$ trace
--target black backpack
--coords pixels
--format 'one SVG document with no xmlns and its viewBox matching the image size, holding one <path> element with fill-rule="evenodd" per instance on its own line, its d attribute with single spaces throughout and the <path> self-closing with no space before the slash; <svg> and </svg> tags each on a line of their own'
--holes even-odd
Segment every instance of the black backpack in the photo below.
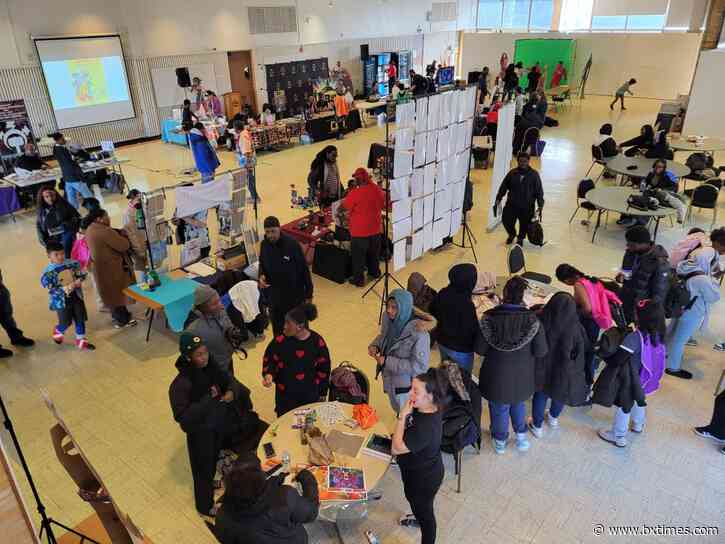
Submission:
<svg viewBox="0 0 725 544">
<path fill-rule="evenodd" d="M 678 318 L 682 316 L 684 312 L 692 307 L 697 297 L 692 297 L 686 284 L 689 279 L 696 276 L 705 275 L 700 270 L 680 277 L 676 274 L 670 274 L 670 286 L 664 301 L 665 318 Z"/>
<path fill-rule="evenodd" d="M 543 228 L 539 220 L 533 219 L 528 228 L 527 237 L 530 243 L 534 245 L 540 246 L 544 246 L 544 233 Z"/>
<path fill-rule="evenodd" d="M 685 164 L 690 170 L 694 172 L 701 171 L 707 168 L 712 168 L 714 162 L 713 158 L 701 152 L 697 152 L 691 154 L 687 159 Z"/>
</svg>

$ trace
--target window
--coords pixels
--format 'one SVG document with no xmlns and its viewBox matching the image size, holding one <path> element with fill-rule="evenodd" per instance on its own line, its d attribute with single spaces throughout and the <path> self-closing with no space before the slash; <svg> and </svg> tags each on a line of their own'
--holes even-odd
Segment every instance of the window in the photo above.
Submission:
<svg viewBox="0 0 725 544">
<path fill-rule="evenodd" d="M 561 31 L 613 31 L 617 32 L 634 31 L 663 31 L 667 17 L 668 6 L 673 4 L 667 0 L 563 0 L 560 27 Z"/>
<path fill-rule="evenodd" d="M 591 22 L 591 30 L 625 30 L 627 21 L 627 16 L 593 16 Z"/>
<path fill-rule="evenodd" d="M 587 30 L 591 28 L 592 15 L 594 4 L 594 0 L 563 0 L 561 10 L 560 29 L 564 31 Z"/>
<path fill-rule="evenodd" d="M 550 30 L 553 14 L 553 0 L 478 0 L 478 7 L 477 28 L 498 30 L 500 29 L 525 31 L 538 30 Z"/>
<path fill-rule="evenodd" d="M 627 23 L 626 28 L 629 30 L 662 30 L 665 24 L 665 14 L 660 15 L 631 15 L 627 17 Z"/>
<path fill-rule="evenodd" d="M 550 30 L 553 17 L 553 2 L 548 0 L 532 0 L 531 15 L 529 25 L 530 30 Z"/>
<path fill-rule="evenodd" d="M 501 28 L 502 6 L 501 0 L 479 0 L 478 12 L 477 27 L 483 29 L 497 29 Z"/>
<path fill-rule="evenodd" d="M 509 0 L 503 2 L 503 9 L 502 28 L 511 29 L 527 29 L 529 21 L 530 0 Z"/>
</svg>

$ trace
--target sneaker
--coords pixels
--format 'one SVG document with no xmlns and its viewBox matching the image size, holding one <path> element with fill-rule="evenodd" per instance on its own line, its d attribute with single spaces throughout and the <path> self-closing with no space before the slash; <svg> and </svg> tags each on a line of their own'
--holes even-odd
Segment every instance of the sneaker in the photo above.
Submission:
<svg viewBox="0 0 725 544">
<path fill-rule="evenodd" d="M 52 335 L 53 341 L 57 344 L 59 345 L 63 343 L 64 337 L 63 333 L 60 332 L 56 329 L 54 329 Z"/>
<path fill-rule="evenodd" d="M 518 451 L 523 452 L 530 450 L 530 443 L 528 439 L 527 433 L 516 433 L 516 440 L 515 444 Z"/>
<path fill-rule="evenodd" d="M 79 350 L 82 350 L 93 351 L 97 348 L 85 338 L 80 339 L 76 340 L 76 345 Z"/>
<path fill-rule="evenodd" d="M 692 379 L 693 376 L 691 372 L 685 370 L 679 369 L 681 370 L 675 370 L 667 369 L 666 368 L 665 373 L 672 376 L 683 379 L 688 380 Z"/>
<path fill-rule="evenodd" d="M 541 439 L 543 436 L 543 425 L 540 427 L 536 427 L 533 422 L 534 421 L 529 421 L 528 423 L 528 427 L 530 431 L 537 439 Z"/>
<path fill-rule="evenodd" d="M 508 236 L 506 240 L 506 245 L 510 245 L 512 244 L 514 240 L 514 236 Z"/>
<path fill-rule="evenodd" d="M 13 356 L 14 352 L 10 350 L 3 348 L 0 345 L 0 358 L 8 358 Z"/>
<path fill-rule="evenodd" d="M 496 454 L 504 454 L 506 449 L 506 440 L 498 440 L 494 438 L 492 438 L 492 445 Z"/>
<path fill-rule="evenodd" d="M 35 341 L 26 337 L 22 336 L 11 342 L 12 345 L 22 347 L 30 347 L 35 345 Z"/>
<path fill-rule="evenodd" d="M 550 427 L 554 428 L 558 428 L 559 426 L 559 419 L 551 416 L 550 414 L 547 414 L 547 422 Z"/>
<path fill-rule="evenodd" d="M 618 447 L 623 448 L 627 446 L 627 442 L 626 438 L 622 437 L 615 437 L 611 430 L 603 429 L 598 431 L 598 435 L 601 439 L 614 445 Z"/>
<path fill-rule="evenodd" d="M 403 516 L 399 519 L 399 523 L 401 526 L 414 528 L 421 527 L 416 517 L 412 514 L 407 514 Z"/>
<path fill-rule="evenodd" d="M 725 342 L 720 342 L 722 343 L 718 343 L 713 346 L 713 350 L 720 352 L 725 352 Z"/>
<path fill-rule="evenodd" d="M 630 430 L 635 433 L 640 434 L 643 432 L 644 428 L 644 424 L 637 425 L 637 424 L 632 423 Z"/>
<path fill-rule="evenodd" d="M 725 444 L 725 439 L 718 438 L 710 433 L 707 429 L 707 427 L 694 427 L 693 432 L 698 436 L 704 438 L 709 439 L 721 444 Z"/>
<path fill-rule="evenodd" d="M 698 345 L 697 339 L 691 338 L 689 339 L 688 339 L 685 345 L 693 347 Z"/>
<path fill-rule="evenodd" d="M 133 327 L 137 325 L 138 321 L 134 319 L 131 319 L 130 321 L 125 324 L 123 324 L 115 320 L 112 322 L 115 329 L 120 329 Z"/>
</svg>

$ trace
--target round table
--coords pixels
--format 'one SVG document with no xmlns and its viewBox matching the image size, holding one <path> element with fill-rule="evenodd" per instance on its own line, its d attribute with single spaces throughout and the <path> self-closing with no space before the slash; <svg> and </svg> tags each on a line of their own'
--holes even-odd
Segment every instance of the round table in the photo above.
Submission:
<svg viewBox="0 0 725 544">
<path fill-rule="evenodd" d="M 628 197 L 633 194 L 640 194 L 639 191 L 628 187 L 602 187 L 590 190 L 586 195 L 586 200 L 597 207 L 598 214 L 597 221 L 592 238 L 592 243 L 594 243 L 595 237 L 601 223 L 601 217 L 604 212 L 611 211 L 636 217 L 647 217 L 655 220 L 656 224 L 654 234 L 654 239 L 656 240 L 660 219 L 676 214 L 676 209 L 668 207 L 661 207 L 655 210 L 649 210 L 645 211 L 630 207 L 627 203 Z"/>
<path fill-rule="evenodd" d="M 673 150 L 678 151 L 698 152 L 711 153 L 717 151 L 725 150 L 725 139 L 706 137 L 702 141 L 702 143 L 688 141 L 687 139 L 681 138 L 673 139 L 669 141 L 669 145 Z"/>
<path fill-rule="evenodd" d="M 622 154 L 616 156 L 605 160 L 606 169 L 612 172 L 626 176 L 641 179 L 646 177 L 652 171 L 654 163 L 656 159 L 646 158 L 641 156 L 635 157 L 628 157 Z M 667 170 L 679 178 L 684 176 L 690 174 L 690 169 L 683 164 L 671 160 L 667 160 Z M 627 168 L 635 165 L 634 169 Z"/>
<path fill-rule="evenodd" d="M 300 444 L 300 430 L 291 428 L 296 419 L 295 410 L 283 415 L 270 425 L 260 441 L 257 454 L 260 459 L 265 459 L 264 444 L 272 442 L 277 457 L 281 457 L 285 451 L 289 454 L 291 467 L 308 464 L 308 446 Z M 378 484 L 389 467 L 390 462 L 377 457 L 366 455 L 361 451 L 354 458 L 335 453 L 336 465 L 362 469 L 365 473 L 365 483 L 368 491 L 373 490 Z M 366 514 L 365 502 L 362 503 L 363 508 L 354 508 L 355 505 L 361 505 L 361 502 L 347 503 L 339 501 L 331 502 L 322 501 L 320 508 L 320 518 L 336 523 L 337 515 L 342 511 L 358 517 Z M 391 436 L 389 431 L 379 420 L 373 427 L 366 430 L 360 428 L 350 429 L 342 421 L 332 426 L 327 426 L 318 418 L 314 423 L 325 435 L 333 429 L 349 434 L 364 436 L 364 445 L 372 433 L 385 436 Z M 339 403 L 347 419 L 352 417 L 353 405 Z M 327 403 L 313 403 L 297 409 L 314 409 Z M 357 510 L 357 514 L 352 513 Z"/>
</svg>

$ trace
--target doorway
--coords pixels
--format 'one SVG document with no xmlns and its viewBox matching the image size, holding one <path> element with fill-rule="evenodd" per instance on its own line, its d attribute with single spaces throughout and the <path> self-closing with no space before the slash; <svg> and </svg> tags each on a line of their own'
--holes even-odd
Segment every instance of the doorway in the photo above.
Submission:
<svg viewBox="0 0 725 544">
<path fill-rule="evenodd" d="M 254 113 L 258 113 L 254 79 L 254 71 L 252 62 L 251 51 L 247 50 L 245 51 L 236 51 L 228 53 L 228 60 L 231 84 L 232 91 L 240 94 L 241 105 L 250 104 Z"/>
</svg>

